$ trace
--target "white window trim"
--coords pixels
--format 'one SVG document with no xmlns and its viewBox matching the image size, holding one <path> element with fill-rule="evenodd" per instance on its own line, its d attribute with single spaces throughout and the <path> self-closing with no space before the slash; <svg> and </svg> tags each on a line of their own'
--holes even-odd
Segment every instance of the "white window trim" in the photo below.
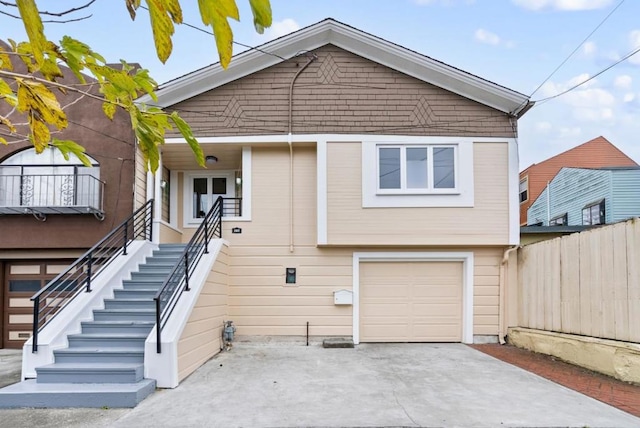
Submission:
<svg viewBox="0 0 640 428">
<path fill-rule="evenodd" d="M 391 140 L 371 140 L 362 142 L 362 208 L 393 207 L 474 207 L 473 140 L 450 137 L 429 137 L 417 138 L 398 138 Z M 455 146 L 455 171 L 456 189 L 430 189 L 424 192 L 417 189 L 409 189 L 398 191 L 383 189 L 378 189 L 379 182 L 378 163 L 378 147 L 407 146 L 417 146 L 450 147 Z"/>
<path fill-rule="evenodd" d="M 458 180 L 459 176 L 458 167 L 458 144 L 428 144 L 412 143 L 410 144 L 378 144 L 376 147 L 376 169 L 377 173 L 376 190 L 376 195 L 409 195 L 440 194 L 460 194 L 458 187 Z M 382 189 L 379 187 L 380 181 L 380 161 L 379 154 L 382 148 L 400 148 L 400 169 L 401 187 L 398 189 Z M 407 188 L 407 171 L 406 148 L 425 148 L 428 150 L 427 159 L 427 182 L 428 186 L 425 188 Z M 454 179 L 455 187 L 451 188 L 434 188 L 434 169 L 433 164 L 434 160 L 433 151 L 436 148 L 452 148 L 454 151 Z"/>
<path fill-rule="evenodd" d="M 198 225 L 202 222 L 202 218 L 197 218 L 193 217 L 191 196 L 193 193 L 193 180 L 196 178 L 206 178 L 208 179 L 216 177 L 224 177 L 227 181 L 227 189 L 232 188 L 233 190 L 234 182 L 234 171 L 224 170 L 219 170 L 210 172 L 196 171 L 184 171 L 184 208 L 183 215 L 185 226 L 191 226 Z"/>
<path fill-rule="evenodd" d="M 360 316 L 360 263 L 364 261 L 369 262 L 392 262 L 407 261 L 418 262 L 441 261 L 461 261 L 463 265 L 462 316 L 462 343 L 473 344 L 473 323 L 474 259 L 474 252 L 354 252 L 352 266 L 353 311 L 352 322 L 352 331 L 354 344 L 359 344 L 360 336 L 359 322 Z"/>
</svg>

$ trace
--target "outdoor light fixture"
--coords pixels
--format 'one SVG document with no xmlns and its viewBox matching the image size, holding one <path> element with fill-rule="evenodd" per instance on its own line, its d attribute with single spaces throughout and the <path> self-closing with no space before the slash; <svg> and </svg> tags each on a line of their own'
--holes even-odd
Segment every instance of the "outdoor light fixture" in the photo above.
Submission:
<svg viewBox="0 0 640 428">
<path fill-rule="evenodd" d="M 236 177 L 235 182 L 236 180 L 236 183 L 238 186 L 242 184 L 242 178 L 240 177 Z"/>
<path fill-rule="evenodd" d="M 205 161 L 206 159 L 206 164 L 211 165 L 212 165 L 218 162 L 218 158 L 216 156 L 210 155 L 208 156 L 206 156 Z"/>
</svg>

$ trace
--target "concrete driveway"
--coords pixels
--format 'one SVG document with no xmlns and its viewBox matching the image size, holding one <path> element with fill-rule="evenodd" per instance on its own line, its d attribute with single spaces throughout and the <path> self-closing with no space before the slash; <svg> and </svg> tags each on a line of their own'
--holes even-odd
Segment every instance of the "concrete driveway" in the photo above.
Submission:
<svg viewBox="0 0 640 428">
<path fill-rule="evenodd" d="M 353 349 L 324 349 L 317 345 L 307 347 L 292 343 L 239 342 L 232 351 L 215 357 L 173 390 L 159 390 L 134 409 L 24 409 L 0 411 L 0 426 L 14 427 L 49 426 L 169 427 L 321 427 L 422 426 L 504 427 L 509 426 L 639 427 L 640 419 L 460 344 L 361 345 Z"/>
</svg>

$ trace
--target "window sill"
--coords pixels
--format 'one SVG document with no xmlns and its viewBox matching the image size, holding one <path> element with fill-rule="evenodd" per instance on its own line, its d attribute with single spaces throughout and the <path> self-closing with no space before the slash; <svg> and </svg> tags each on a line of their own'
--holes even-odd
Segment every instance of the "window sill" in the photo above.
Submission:
<svg viewBox="0 0 640 428">
<path fill-rule="evenodd" d="M 445 195 L 459 195 L 462 193 L 456 189 L 443 189 L 441 190 L 418 191 L 412 190 L 411 191 L 407 190 L 392 191 L 386 190 L 378 190 L 375 196 L 414 196 Z"/>
</svg>

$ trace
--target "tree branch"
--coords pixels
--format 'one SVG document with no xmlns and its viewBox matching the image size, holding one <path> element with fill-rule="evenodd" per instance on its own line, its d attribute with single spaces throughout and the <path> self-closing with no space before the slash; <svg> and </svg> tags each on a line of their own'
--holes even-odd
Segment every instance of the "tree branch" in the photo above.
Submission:
<svg viewBox="0 0 640 428">
<path fill-rule="evenodd" d="M 92 4 L 97 0 L 90 0 L 83 5 L 73 8 L 60 12 L 39 11 L 39 15 L 43 15 L 61 17 L 89 7 Z M 11 2 L 0 0 L 0 5 L 11 7 L 15 7 L 18 8 L 16 4 Z M 16 17 L 5 12 L 0 11 L 0 13 L 13 17 Z M 48 21 L 51 22 L 60 22 L 58 21 Z M 21 19 L 19 16 L 17 19 Z"/>
</svg>

